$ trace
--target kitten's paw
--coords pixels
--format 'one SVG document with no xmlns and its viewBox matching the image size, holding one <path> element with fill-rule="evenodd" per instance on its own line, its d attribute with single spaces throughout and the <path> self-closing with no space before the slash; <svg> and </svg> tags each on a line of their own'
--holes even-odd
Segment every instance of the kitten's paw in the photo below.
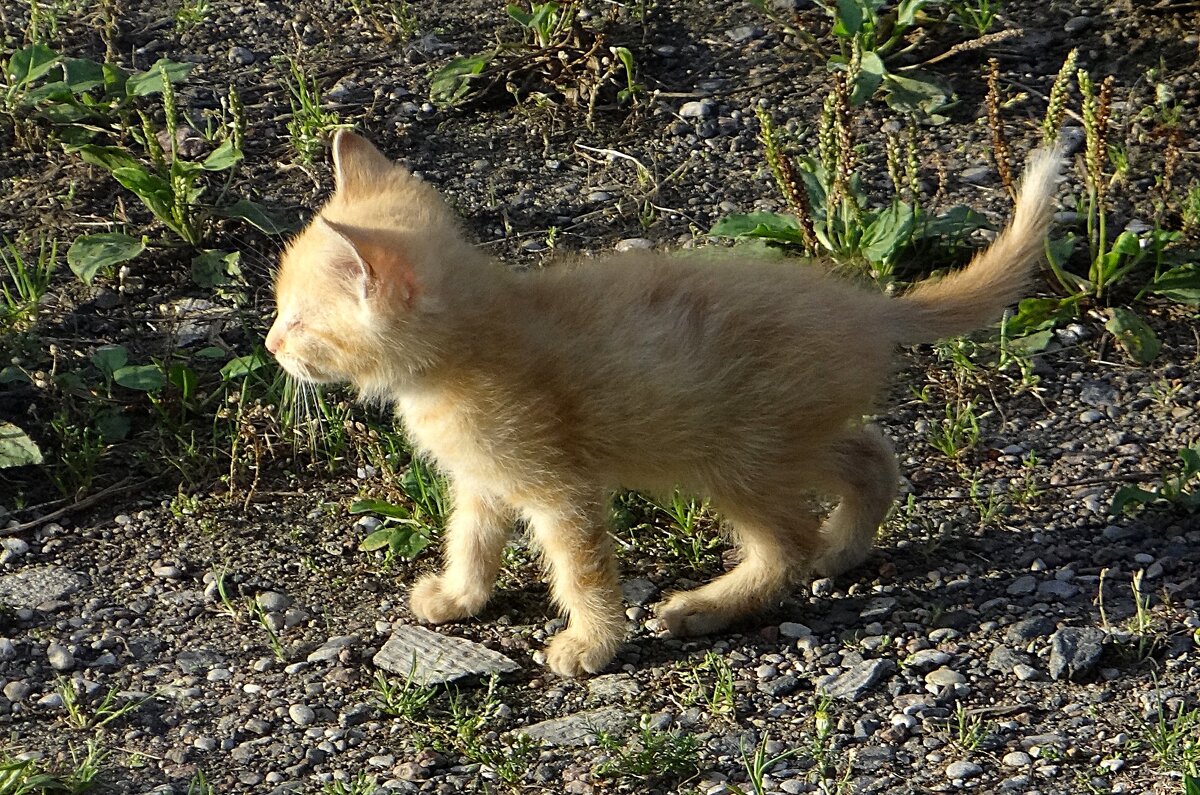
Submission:
<svg viewBox="0 0 1200 795">
<path fill-rule="evenodd" d="M 600 634 L 592 634 L 569 627 L 551 639 L 546 649 L 547 664 L 554 673 L 564 677 L 577 677 L 601 672 L 613 659 L 620 641 L 619 637 L 607 638 Z"/>
<path fill-rule="evenodd" d="M 422 577 L 414 584 L 410 596 L 410 606 L 413 613 L 421 622 L 438 624 L 465 618 L 475 615 L 483 608 L 487 600 L 487 594 L 479 595 L 462 594 L 449 588 L 442 575 L 429 574 Z"/>
<path fill-rule="evenodd" d="M 713 634 L 725 628 L 732 619 L 726 612 L 714 609 L 713 606 L 685 592 L 672 595 L 656 609 L 657 614 L 666 624 L 670 634 L 679 637 Z"/>
</svg>

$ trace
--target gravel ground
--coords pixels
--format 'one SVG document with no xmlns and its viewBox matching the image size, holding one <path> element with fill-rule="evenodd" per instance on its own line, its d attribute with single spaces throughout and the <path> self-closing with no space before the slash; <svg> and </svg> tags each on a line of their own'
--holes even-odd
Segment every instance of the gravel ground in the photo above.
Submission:
<svg viewBox="0 0 1200 795">
<path fill-rule="evenodd" d="M 432 687 L 427 705 L 381 649 L 410 637 L 407 586 L 436 559 L 390 560 L 357 549 L 374 522 L 346 512 L 354 498 L 394 494 L 394 479 L 371 454 L 387 422 L 367 407 L 354 407 L 349 449 L 330 463 L 283 444 L 255 446 L 256 474 L 229 470 L 228 451 L 209 453 L 220 471 L 191 478 L 128 445 L 105 454 L 93 490 L 119 489 L 60 517 L 25 508 L 53 496 L 40 469 L 7 473 L 0 508 L 12 511 L 0 555 L 0 721 L 7 755 L 33 754 L 47 770 L 70 770 L 91 741 L 107 751 L 97 780 L 111 792 L 187 792 L 201 773 L 214 792 L 702 792 L 1184 792 L 1181 772 L 1200 762 L 1198 699 L 1200 524 L 1178 506 L 1112 516 L 1108 506 L 1120 485 L 1159 482 L 1180 449 L 1196 443 L 1200 349 L 1195 312 L 1153 301 L 1137 305 L 1164 343 L 1154 364 L 1136 367 L 1114 344 L 1099 310 L 1084 314 L 1035 359 L 1036 382 L 983 363 L 967 369 L 947 347 L 906 351 L 881 423 L 900 451 L 904 493 L 869 563 L 845 576 L 798 589 L 769 613 L 713 638 L 683 642 L 664 635 L 652 609 L 659 594 L 709 578 L 729 564 L 724 544 L 693 543 L 638 499 L 621 499 L 617 532 L 628 601 L 629 637 L 610 673 L 587 680 L 561 680 L 543 669 L 541 647 L 562 622 L 551 613 L 538 571 L 521 542 L 506 563 L 499 594 L 480 620 L 437 630 L 505 655 L 507 672 Z M 602 103 L 589 130 L 582 109 L 492 99 L 449 110 L 428 104 L 429 70 L 484 46 L 505 18 L 499 2 L 412 9 L 413 35 L 388 44 L 349 5 L 212 2 L 207 18 L 180 34 L 160 4 L 121 5 L 121 63 L 142 68 L 162 56 L 197 64 L 179 95 L 192 108 L 212 107 L 231 83 L 242 92 L 250 122 L 246 165 L 235 189 L 297 220 L 328 190 L 328 167 L 293 162 L 287 140 L 288 95 L 276 54 L 299 52 L 336 111 L 444 191 L 480 243 L 517 267 L 535 267 L 565 251 L 709 244 L 702 232 L 727 213 L 782 208 L 757 142 L 756 108 L 770 112 L 791 147 L 808 144 L 827 81 L 823 67 L 748 5 L 653 2 L 643 25 L 628 9 L 594 8 L 611 41 L 631 47 L 649 94 L 631 111 Z M 1000 222 L 1007 204 L 990 160 L 980 67 L 993 54 L 1015 99 L 1005 111 L 1014 153 L 1033 146 L 1049 82 L 1073 45 L 1086 69 L 1118 76 L 1118 125 L 1135 166 L 1118 198 L 1118 222 L 1147 220 L 1160 147 L 1139 110 L 1152 105 L 1157 81 L 1170 85 L 1183 112 L 1184 155 L 1175 184 L 1197 177 L 1198 13 L 1190 3 L 1171 5 L 1005 2 L 1001 24 L 1024 34 L 930 66 L 961 98 L 945 125 L 921 128 L 922 177 L 940 207 L 964 201 Z M 102 343 L 120 342 L 145 356 L 165 356 L 181 342 L 180 300 L 209 301 L 200 336 L 243 354 L 259 341 L 270 306 L 267 272 L 279 242 L 222 225 L 214 243 L 242 250 L 248 289 L 218 296 L 187 281 L 188 254 L 162 246 L 90 289 L 64 282 L 50 297 L 39 333 L 57 352 L 5 349 L 38 373 L 79 366 Z M 0 124 L 12 153 L 0 166 L 0 220 L 5 231 L 35 228 L 65 240 L 112 217 L 154 231 L 141 206 L 56 146 L 20 148 Z M 53 450 L 49 425 L 63 393 L 40 380 L 0 386 L 0 416 L 10 416 Z M 971 402 L 979 422 L 978 442 L 951 459 L 929 444 L 953 407 Z M 875 102 L 855 120 L 867 174 L 884 184 L 881 131 L 896 120 Z M 103 56 L 94 25 L 83 15 L 57 33 L 73 55 Z M 964 36 L 937 29 L 911 58 L 930 59 Z M 141 437 L 159 421 L 148 404 L 133 418 Z M 394 695 L 384 699 L 375 678 L 391 664 Z M 24 18 L 0 16 L 17 43 Z M 753 781 L 755 748 L 769 761 Z M 269 440 L 269 415 L 250 426 Z"/>
</svg>

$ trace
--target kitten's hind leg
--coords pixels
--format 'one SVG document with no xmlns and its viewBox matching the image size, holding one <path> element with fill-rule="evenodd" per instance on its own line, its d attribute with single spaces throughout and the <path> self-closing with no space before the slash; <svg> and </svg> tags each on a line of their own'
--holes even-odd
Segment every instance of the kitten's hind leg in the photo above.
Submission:
<svg viewBox="0 0 1200 795">
<path fill-rule="evenodd" d="M 610 663 L 625 635 L 625 620 L 621 605 L 621 596 L 607 523 L 607 500 L 597 500 L 586 505 L 564 504 L 552 508 L 544 507 L 529 510 L 530 527 L 536 542 L 541 549 L 548 570 L 553 599 L 568 616 L 568 625 L 549 642 L 546 652 L 548 666 L 558 675 L 571 677 L 600 672 Z"/>
<path fill-rule="evenodd" d="M 869 556 L 878 529 L 886 517 L 895 499 L 899 477 L 898 467 L 891 444 L 875 426 L 851 429 L 833 444 L 832 454 L 825 457 L 828 467 L 819 474 L 815 487 L 840 495 L 841 501 L 822 526 L 819 532 L 825 546 L 811 566 L 814 576 L 834 576 L 860 565 Z"/>
<path fill-rule="evenodd" d="M 816 548 L 817 518 L 807 510 L 803 501 L 778 506 L 777 510 L 764 512 L 765 501 L 745 500 L 741 506 L 714 499 L 717 508 L 731 526 L 741 551 L 741 561 L 730 571 L 702 587 L 671 595 L 657 610 L 673 636 L 686 636 L 707 634 L 719 631 L 736 619 L 762 609 L 805 572 L 805 564 Z"/>
<path fill-rule="evenodd" d="M 501 564 L 503 550 L 508 537 L 509 510 L 496 498 L 458 489 L 455 495 L 455 506 L 447 523 L 444 544 L 444 567 L 442 573 L 425 575 L 414 584 L 409 598 L 413 614 L 421 621 L 437 624 L 469 617 L 481 611 L 489 599 Z"/>
</svg>

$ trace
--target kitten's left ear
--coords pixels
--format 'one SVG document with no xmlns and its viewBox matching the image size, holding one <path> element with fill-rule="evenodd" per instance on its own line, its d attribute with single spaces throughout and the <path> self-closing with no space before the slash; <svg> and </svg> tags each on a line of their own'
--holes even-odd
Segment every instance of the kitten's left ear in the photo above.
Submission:
<svg viewBox="0 0 1200 795">
<path fill-rule="evenodd" d="M 377 184 L 380 177 L 388 173 L 396 166 L 371 143 L 365 138 L 345 129 L 339 129 L 334 134 L 332 145 L 333 168 L 335 180 L 335 190 L 340 193 L 368 192 Z"/>
</svg>

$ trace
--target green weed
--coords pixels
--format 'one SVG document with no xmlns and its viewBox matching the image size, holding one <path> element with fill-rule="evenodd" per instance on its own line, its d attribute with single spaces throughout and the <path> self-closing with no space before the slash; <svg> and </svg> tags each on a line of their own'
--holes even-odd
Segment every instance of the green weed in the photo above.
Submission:
<svg viewBox="0 0 1200 795">
<path fill-rule="evenodd" d="M 205 21 L 212 10 L 210 0 L 181 0 L 180 5 L 175 15 L 175 28 L 177 32 L 187 31 Z"/>
<path fill-rule="evenodd" d="M 734 680 L 732 670 L 723 655 L 709 651 L 701 662 L 695 664 L 685 676 L 686 689 L 680 696 L 680 702 L 685 708 L 697 704 L 702 704 L 710 715 L 726 719 L 732 722 L 736 719 L 736 706 Z"/>
<path fill-rule="evenodd" d="M 293 149 L 302 163 L 311 165 L 317 157 L 323 155 L 327 142 L 335 129 L 343 125 L 337 114 L 323 109 L 321 92 L 315 78 L 309 78 L 296 60 L 288 59 L 290 77 L 285 77 L 290 96 L 292 116 L 287 125 Z"/>
<path fill-rule="evenodd" d="M 973 400 L 958 400 L 946 405 L 944 419 L 940 420 L 927 434 L 927 443 L 951 460 L 958 459 L 968 450 L 976 446 L 980 437 L 980 430 Z"/>
<path fill-rule="evenodd" d="M 1115 494 L 1109 509 L 1111 514 L 1119 515 L 1135 507 L 1164 507 L 1176 506 L 1190 512 L 1200 508 L 1200 443 L 1181 450 L 1177 453 L 1181 464 L 1173 471 L 1164 473 L 1162 481 L 1147 488 L 1133 485 L 1122 486 Z"/>
<path fill-rule="evenodd" d="M 360 771 L 354 778 L 346 781 L 333 781 L 325 783 L 322 788 L 323 795 L 373 795 L 378 789 L 376 776 Z"/>
<path fill-rule="evenodd" d="M 760 136 L 766 159 L 791 214 L 763 212 L 729 216 L 717 222 L 708 233 L 715 236 L 758 240 L 775 245 L 794 246 L 805 256 L 828 255 L 838 262 L 863 270 L 885 289 L 894 281 L 895 267 L 903 257 L 935 247 L 951 248 L 987 222 L 964 205 L 932 217 L 916 203 L 916 145 L 893 137 L 887 149 L 889 170 L 896 193 L 880 204 L 874 204 L 863 188 L 863 181 L 857 172 L 858 158 L 852 135 L 849 85 L 843 74 L 834 74 L 834 87 L 828 94 L 818 123 L 817 152 L 793 156 L 785 155 L 773 122 L 765 111 L 759 111 Z M 900 198 L 907 192 L 912 201 Z"/>
<path fill-rule="evenodd" d="M 578 8 L 575 2 L 529 2 L 527 11 L 523 4 L 509 3 L 506 7 L 507 14 L 519 27 L 521 37 L 518 41 L 500 40 L 493 49 L 454 59 L 431 75 L 430 99 L 438 105 L 452 105 L 502 89 L 519 103 L 528 98 L 548 104 L 559 98 L 572 104 L 587 107 L 587 124 L 591 125 L 600 95 L 607 89 L 613 92 L 619 105 L 634 102 L 645 89 L 635 79 L 636 68 L 632 52 L 624 46 L 607 46 L 603 35 L 578 19 Z"/>
<path fill-rule="evenodd" d="M 372 696 L 372 705 L 382 713 L 415 722 L 425 716 L 429 703 L 437 693 L 437 689 L 419 684 L 414 680 L 415 660 L 413 668 L 401 682 L 395 683 L 381 671 L 377 671 Z"/>
<path fill-rule="evenodd" d="M 80 795 L 98 788 L 97 778 L 101 766 L 108 753 L 93 740 L 89 740 L 83 757 L 77 756 L 75 749 L 71 750 L 74 768 L 68 771 L 52 771 L 45 769 L 38 758 L 27 756 L 12 757 L 6 753 L 0 759 L 0 793 L 7 795 L 47 795 L 51 793 L 65 793 L 69 795 Z"/>
<path fill-rule="evenodd" d="M 764 733 L 753 754 L 749 754 L 743 745 L 739 745 L 739 753 L 751 787 L 751 792 L 747 793 L 739 787 L 736 788 L 740 795 L 766 795 L 765 777 L 769 773 L 770 769 L 780 762 L 799 754 L 801 749 L 796 748 L 771 756 L 766 749 L 769 743 L 769 734 Z"/>
<path fill-rule="evenodd" d="M 65 677 L 59 677 L 56 683 L 56 691 L 60 696 L 68 724 L 76 728 L 98 729 L 138 709 L 153 696 L 138 700 L 130 700 L 120 703 L 117 687 L 110 688 L 99 702 L 89 707 L 83 700 L 74 681 Z"/>
<path fill-rule="evenodd" d="M 999 0 L 949 0 L 946 4 L 949 10 L 948 19 L 974 35 L 982 36 L 988 33 L 997 20 L 997 14 L 1002 4 Z"/>
<path fill-rule="evenodd" d="M 642 715 L 636 735 L 624 743 L 604 733 L 598 737 L 600 747 L 606 752 L 608 758 L 596 767 L 596 775 L 605 778 L 632 778 L 647 782 L 659 782 L 681 779 L 697 771 L 699 742 L 695 735 L 654 729 L 650 715 Z"/>
<path fill-rule="evenodd" d="M 1160 766 L 1165 770 L 1177 771 L 1193 778 L 1200 774 L 1200 709 L 1185 709 L 1181 703 L 1173 714 L 1169 714 L 1161 701 L 1158 705 L 1154 721 L 1145 727 L 1144 743 Z"/>
<path fill-rule="evenodd" d="M 3 298 L 3 314 L 0 318 L 0 328 L 10 330 L 27 328 L 36 317 L 39 305 L 48 288 L 58 261 L 57 252 L 57 242 L 47 240 L 43 237 L 40 241 L 36 258 L 27 261 L 19 249 L 12 241 L 5 237 L 3 246 L 0 250 L 0 261 L 8 278 L 0 282 L 0 294 Z"/>
</svg>

